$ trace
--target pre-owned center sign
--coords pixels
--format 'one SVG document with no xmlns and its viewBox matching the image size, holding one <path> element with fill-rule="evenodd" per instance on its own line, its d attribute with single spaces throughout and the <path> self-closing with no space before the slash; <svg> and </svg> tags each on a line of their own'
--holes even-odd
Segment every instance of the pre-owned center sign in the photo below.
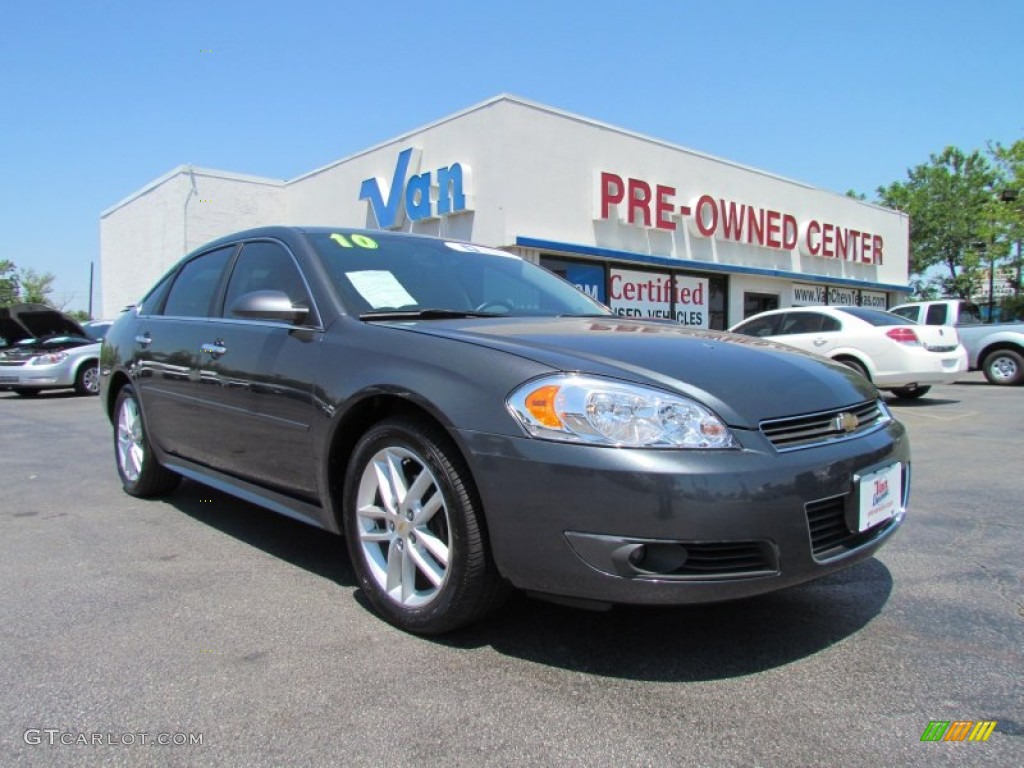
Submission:
<svg viewBox="0 0 1024 768">
<path fill-rule="evenodd" d="M 675 187 L 599 170 L 595 175 L 596 192 L 594 218 L 601 220 L 616 218 L 630 225 L 672 231 L 677 229 L 679 219 L 686 219 L 690 233 L 698 236 L 788 251 L 798 248 L 803 255 L 881 266 L 884 258 L 884 241 L 881 235 L 816 218 L 800 221 L 791 213 L 707 194 L 700 194 L 681 204 Z"/>
<path fill-rule="evenodd" d="M 655 272 L 645 272 L 611 268 L 609 279 L 609 306 L 616 314 L 629 317 L 674 319 L 678 323 L 693 327 L 708 328 L 709 314 L 708 310 L 709 288 L 708 279 Z"/>
</svg>

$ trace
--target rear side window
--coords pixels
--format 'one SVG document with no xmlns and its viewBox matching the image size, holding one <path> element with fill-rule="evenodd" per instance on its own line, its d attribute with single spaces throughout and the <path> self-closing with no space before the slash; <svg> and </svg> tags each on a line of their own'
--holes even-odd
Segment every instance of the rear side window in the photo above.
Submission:
<svg viewBox="0 0 1024 768">
<path fill-rule="evenodd" d="M 928 307 L 925 324 L 930 325 L 943 325 L 947 324 L 947 306 L 942 304 L 938 304 Z"/>
<path fill-rule="evenodd" d="M 787 313 L 778 334 L 783 335 L 814 333 L 819 332 L 823 330 L 823 324 L 826 319 L 832 320 L 821 313 L 812 312 Z"/>
<path fill-rule="evenodd" d="M 212 302 L 220 282 L 223 271 L 234 249 L 234 245 L 209 252 L 191 260 L 180 270 L 171 287 L 162 314 L 166 316 L 179 317 L 209 317 Z"/>
<path fill-rule="evenodd" d="M 917 307 L 905 307 L 897 309 L 891 310 L 892 313 L 905 318 L 916 321 L 916 319 L 919 313 Z"/>
<path fill-rule="evenodd" d="M 878 310 L 858 307 L 835 307 L 840 311 L 857 318 L 874 326 L 894 326 L 911 324 L 914 322 L 905 318 L 887 311 Z"/>
</svg>

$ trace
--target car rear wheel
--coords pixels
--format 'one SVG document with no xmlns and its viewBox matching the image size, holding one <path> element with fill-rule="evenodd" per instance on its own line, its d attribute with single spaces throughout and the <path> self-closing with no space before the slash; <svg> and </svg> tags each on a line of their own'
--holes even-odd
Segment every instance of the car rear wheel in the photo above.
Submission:
<svg viewBox="0 0 1024 768">
<path fill-rule="evenodd" d="M 922 397 L 930 391 L 931 386 L 920 386 L 915 385 L 911 386 L 891 389 L 892 394 L 901 399 L 917 399 Z"/>
<path fill-rule="evenodd" d="M 17 395 L 24 397 L 33 397 L 37 396 L 41 391 L 37 388 L 15 388 L 14 390 Z"/>
<path fill-rule="evenodd" d="M 349 552 L 362 589 L 373 606 L 386 620 L 407 631 L 424 634 L 440 634 L 477 621 L 497 606 L 506 591 L 488 551 L 480 502 L 467 467 L 444 431 L 428 421 L 414 418 L 397 418 L 374 425 L 357 443 L 347 470 L 343 517 Z"/>
<path fill-rule="evenodd" d="M 1012 349 L 999 349 L 987 355 L 983 363 L 983 372 L 990 383 L 1001 385 L 1016 385 L 1024 381 L 1024 357 Z"/>
<path fill-rule="evenodd" d="M 180 481 L 180 476 L 162 466 L 156 458 L 152 449 L 135 392 L 131 386 L 124 386 L 118 395 L 115 407 L 114 445 L 117 468 L 125 491 L 131 495 L 146 498 L 164 495 L 174 489 Z"/>
<path fill-rule="evenodd" d="M 77 372 L 74 387 L 77 394 L 82 395 L 98 395 L 100 388 L 100 378 L 98 362 L 87 362 L 82 365 Z"/>
</svg>

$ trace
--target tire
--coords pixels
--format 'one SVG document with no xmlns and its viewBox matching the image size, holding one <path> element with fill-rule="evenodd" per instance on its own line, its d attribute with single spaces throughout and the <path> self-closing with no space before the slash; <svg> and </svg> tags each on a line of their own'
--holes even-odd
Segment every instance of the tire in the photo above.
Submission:
<svg viewBox="0 0 1024 768">
<path fill-rule="evenodd" d="M 1012 349 L 998 349 L 988 354 L 984 359 L 982 366 L 985 377 L 990 383 L 1000 385 L 1017 385 L 1024 381 L 1024 356 Z"/>
<path fill-rule="evenodd" d="M 118 394 L 114 412 L 114 444 L 117 469 L 125 491 L 132 496 L 150 498 L 165 495 L 174 489 L 180 481 L 180 476 L 162 466 L 156 458 L 147 433 L 135 391 L 130 385 L 125 385 Z"/>
<path fill-rule="evenodd" d="M 865 367 L 857 361 L 851 358 L 844 358 L 836 360 L 839 362 L 855 371 L 869 381 L 871 381 L 870 375 Z"/>
<path fill-rule="evenodd" d="M 930 391 L 931 386 L 919 386 L 915 385 L 889 390 L 898 398 L 912 400 L 921 398 Z"/>
<path fill-rule="evenodd" d="M 80 366 L 76 374 L 74 388 L 77 394 L 85 396 L 94 396 L 99 394 L 100 388 L 100 378 L 98 361 L 88 361 Z"/>
<path fill-rule="evenodd" d="M 39 395 L 40 391 L 38 388 L 15 388 L 13 391 L 20 396 L 28 398 L 35 397 Z"/>
<path fill-rule="evenodd" d="M 355 447 L 346 472 L 343 511 L 343 526 L 351 559 L 362 590 L 376 611 L 392 624 L 408 632 L 429 635 L 445 633 L 479 620 L 499 605 L 506 591 L 488 550 L 480 501 L 468 470 L 447 434 L 434 423 L 418 418 L 394 418 L 376 424 L 365 433 Z"/>
</svg>

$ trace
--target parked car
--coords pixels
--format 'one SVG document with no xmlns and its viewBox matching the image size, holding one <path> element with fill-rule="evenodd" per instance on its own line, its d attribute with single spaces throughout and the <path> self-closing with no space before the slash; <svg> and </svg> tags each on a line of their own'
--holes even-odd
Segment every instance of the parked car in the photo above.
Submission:
<svg viewBox="0 0 1024 768">
<path fill-rule="evenodd" d="M 730 329 L 737 333 L 782 342 L 806 351 L 823 355 L 852 368 L 870 380 L 880 389 L 887 390 L 900 398 L 918 398 L 927 393 L 932 384 L 953 382 L 966 368 L 966 352 L 953 328 L 921 326 L 885 311 L 858 307 L 812 306 L 773 310 L 754 315 Z"/>
<path fill-rule="evenodd" d="M 1024 322 L 982 324 L 981 314 L 977 305 L 958 299 L 944 299 L 899 305 L 890 310 L 896 315 L 927 325 L 952 325 L 956 327 L 960 338 L 967 351 L 969 370 L 982 370 L 990 383 L 1004 385 L 1018 385 L 1024 382 Z"/>
<path fill-rule="evenodd" d="M 496 609 L 509 587 L 577 605 L 693 603 L 751 596 L 814 579 L 868 558 L 897 530 L 904 517 L 910 477 L 909 439 L 869 381 L 843 366 L 784 346 L 724 333 L 621 318 L 553 274 L 502 250 L 421 236 L 343 229 L 270 227 L 222 238 L 187 256 L 109 330 L 102 349 L 102 403 L 113 426 L 115 464 L 126 493 L 141 497 L 169 493 L 182 475 L 345 537 L 360 586 L 379 614 L 408 631 L 437 634 L 467 624 Z"/>
<path fill-rule="evenodd" d="M 89 337 L 95 341 L 102 341 L 114 320 L 92 320 L 81 323 L 81 325 L 84 331 Z"/>
<path fill-rule="evenodd" d="M 41 390 L 73 388 L 81 395 L 95 395 L 99 393 L 99 366 L 100 343 L 90 338 L 78 323 L 66 315 L 46 305 L 38 304 L 22 304 L 0 310 L 0 385 L 26 397 L 38 395 Z"/>
</svg>

